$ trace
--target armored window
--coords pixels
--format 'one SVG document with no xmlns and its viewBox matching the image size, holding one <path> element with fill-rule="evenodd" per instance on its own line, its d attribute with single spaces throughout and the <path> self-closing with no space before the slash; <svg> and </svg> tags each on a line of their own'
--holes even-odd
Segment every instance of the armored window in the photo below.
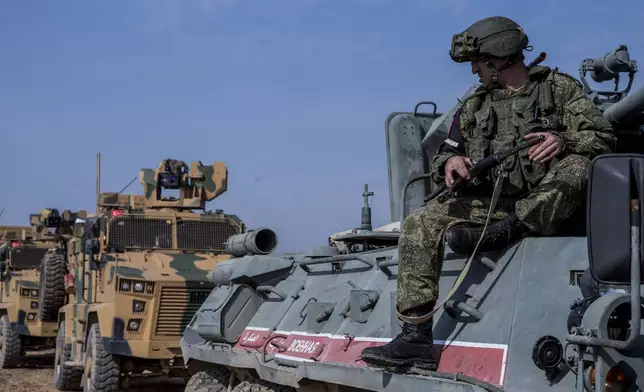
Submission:
<svg viewBox="0 0 644 392">
<path fill-rule="evenodd" d="M 17 269 L 27 269 L 40 267 L 42 260 L 48 249 L 41 248 L 17 247 L 12 249 L 10 257 L 11 263 L 12 268 Z"/>
<path fill-rule="evenodd" d="M 178 248 L 182 250 L 205 251 L 224 251 L 224 244 L 230 236 L 241 233 L 240 227 L 229 218 L 223 219 L 210 219 L 204 218 L 200 220 L 186 220 L 177 222 L 177 230 Z"/>
<path fill-rule="evenodd" d="M 108 224 L 109 247 L 115 249 L 173 249 L 172 228 L 172 221 L 167 219 L 151 218 L 143 216 L 133 215 L 121 215 L 111 219 Z"/>
</svg>

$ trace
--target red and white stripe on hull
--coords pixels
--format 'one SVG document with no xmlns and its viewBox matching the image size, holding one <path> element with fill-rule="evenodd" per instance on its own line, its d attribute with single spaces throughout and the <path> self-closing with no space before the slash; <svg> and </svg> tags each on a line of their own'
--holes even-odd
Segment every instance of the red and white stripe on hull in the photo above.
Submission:
<svg viewBox="0 0 644 392">
<path fill-rule="evenodd" d="M 332 363 L 339 363 L 351 366 L 367 366 L 360 358 L 362 350 L 367 347 L 383 345 L 392 339 L 388 338 L 356 337 L 346 335 L 319 334 L 291 331 L 275 331 L 271 334 L 269 328 L 247 327 L 234 348 L 250 351 L 263 348 L 268 338 L 272 338 L 266 349 L 267 353 L 272 354 L 279 358 L 296 361 Z M 435 347 L 440 353 L 440 359 L 438 371 L 449 373 L 459 373 L 498 385 L 503 385 L 505 375 L 508 345 L 454 341 L 434 341 Z"/>
</svg>

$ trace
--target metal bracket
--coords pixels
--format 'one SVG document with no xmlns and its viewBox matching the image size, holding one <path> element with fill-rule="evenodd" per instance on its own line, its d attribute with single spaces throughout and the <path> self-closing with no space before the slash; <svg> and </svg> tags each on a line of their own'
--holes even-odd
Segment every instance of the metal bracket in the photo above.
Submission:
<svg viewBox="0 0 644 392">
<path fill-rule="evenodd" d="M 379 298 L 379 291 L 358 289 L 356 290 L 352 290 L 350 294 L 350 301 L 349 314 L 350 318 L 359 323 L 365 323 L 368 319 Z"/>
<path fill-rule="evenodd" d="M 308 317 L 308 329 L 313 331 L 316 333 L 320 333 L 329 318 L 332 314 L 335 307 L 335 303 L 312 302 L 307 305 L 307 315 L 311 314 L 310 315 L 314 317 Z"/>
</svg>

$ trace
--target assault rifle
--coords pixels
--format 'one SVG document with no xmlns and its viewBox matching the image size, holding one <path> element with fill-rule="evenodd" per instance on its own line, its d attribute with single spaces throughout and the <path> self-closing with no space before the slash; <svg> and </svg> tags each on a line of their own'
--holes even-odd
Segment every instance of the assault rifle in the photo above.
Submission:
<svg viewBox="0 0 644 392">
<path fill-rule="evenodd" d="M 482 160 L 476 163 L 468 170 L 470 175 L 470 180 L 466 180 L 462 177 L 458 177 L 451 186 L 443 185 L 428 196 L 423 200 L 426 202 L 438 197 L 439 203 L 443 203 L 454 196 L 458 192 L 472 183 L 476 183 L 480 181 L 482 176 L 492 169 L 504 162 L 507 158 L 516 154 L 523 150 L 539 143 L 545 140 L 545 136 L 539 136 L 526 141 L 510 149 L 493 154 L 486 157 Z"/>
</svg>

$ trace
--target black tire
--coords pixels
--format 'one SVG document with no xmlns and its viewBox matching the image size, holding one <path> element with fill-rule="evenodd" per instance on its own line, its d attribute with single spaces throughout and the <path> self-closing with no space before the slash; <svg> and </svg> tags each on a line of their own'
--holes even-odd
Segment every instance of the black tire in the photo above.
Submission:
<svg viewBox="0 0 644 392">
<path fill-rule="evenodd" d="M 58 320 L 58 313 L 61 307 L 65 305 L 66 294 L 64 281 L 66 269 L 65 257 L 58 251 L 53 252 L 49 252 L 44 256 L 41 264 L 40 277 L 40 295 L 39 301 L 41 309 L 40 316 L 40 320 L 44 322 L 54 322 Z"/>
<path fill-rule="evenodd" d="M 0 318 L 0 336 L 1 340 L 0 349 L 0 369 L 15 368 L 20 362 L 21 356 L 21 342 L 20 337 L 12 328 L 7 315 L 2 315 Z"/>
<path fill-rule="evenodd" d="M 272 383 L 259 379 L 249 381 L 244 381 L 237 385 L 231 392 L 295 392 L 296 390 L 289 386 L 285 386 Z"/>
<path fill-rule="evenodd" d="M 83 369 L 79 367 L 69 367 L 64 365 L 64 361 L 71 361 L 71 344 L 64 344 L 65 328 L 64 321 L 60 323 L 56 339 L 56 346 L 54 370 L 54 383 L 56 388 L 61 391 L 71 391 L 80 390 L 83 373 Z"/>
<path fill-rule="evenodd" d="M 228 383 L 230 376 L 230 372 L 225 368 L 216 368 L 197 372 L 192 376 L 186 385 L 185 392 L 206 392 L 204 391 L 213 392 L 217 392 L 226 391 L 228 387 Z"/>
<path fill-rule="evenodd" d="M 88 392 L 98 392 L 119 391 L 120 377 L 120 358 L 107 352 L 104 348 L 102 342 L 99 324 L 92 324 L 87 338 L 83 379 L 83 391 Z"/>
</svg>

